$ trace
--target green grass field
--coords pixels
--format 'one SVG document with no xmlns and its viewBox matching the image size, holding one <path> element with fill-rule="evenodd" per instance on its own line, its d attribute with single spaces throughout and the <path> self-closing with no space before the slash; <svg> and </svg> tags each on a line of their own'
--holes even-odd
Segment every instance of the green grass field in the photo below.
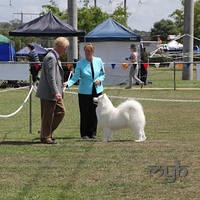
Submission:
<svg viewBox="0 0 200 200">
<path fill-rule="evenodd" d="M 29 101 L 18 114 L 10 118 L 0 118 L 0 200 L 117 200 L 123 200 L 127 199 L 136 200 L 199 200 L 200 176 L 200 103 L 193 103 L 149 101 L 139 101 L 143 106 L 147 122 L 145 130 L 147 139 L 144 143 L 135 143 L 136 135 L 127 129 L 120 130 L 114 133 L 111 142 L 107 143 L 102 143 L 103 135 L 102 130 L 98 126 L 98 137 L 97 141 L 93 140 L 84 141 L 80 139 L 79 128 L 79 115 L 77 95 L 71 94 L 65 94 L 65 98 L 66 116 L 54 135 L 57 139 L 58 145 L 47 145 L 39 143 L 39 136 L 37 133 L 40 127 L 40 101 L 33 95 L 33 133 L 29 135 Z M 118 89 L 107 88 L 104 92 L 108 95 L 116 96 L 146 98 L 165 99 L 200 100 L 200 90 L 179 90 L 175 91 L 172 89 L 167 90 L 139 89 L 126 90 L 120 89 L 125 86 L 119 86 Z M 0 115 L 4 114 L 8 114 L 16 110 L 22 103 L 28 93 L 28 89 L 12 91 L 0 93 Z M 151 176 L 146 173 L 150 165 L 163 166 L 175 165 L 175 161 L 179 161 L 181 166 L 186 165 L 188 170 L 188 175 L 185 177 L 176 177 L 175 183 L 167 183 L 164 178 L 171 180 L 172 177 L 161 176 L 160 178 L 158 173 Z M 145 86 L 145 88 L 160 87 L 173 87 L 172 79 L 165 78 L 172 72 L 167 72 L 167 76 L 156 69 L 151 72 L 151 79 L 154 84 Z M 186 83 L 191 87 L 200 88 L 199 81 L 183 81 L 179 80 L 178 88 L 185 87 Z M 112 102 L 116 106 L 124 100 L 112 98 Z M 172 168 L 169 168 L 168 175 L 172 175 Z M 160 78 L 155 73 L 161 73 Z M 77 91 L 75 88 L 69 91 Z M 132 88 L 139 88 L 139 86 L 135 86 Z"/>
</svg>

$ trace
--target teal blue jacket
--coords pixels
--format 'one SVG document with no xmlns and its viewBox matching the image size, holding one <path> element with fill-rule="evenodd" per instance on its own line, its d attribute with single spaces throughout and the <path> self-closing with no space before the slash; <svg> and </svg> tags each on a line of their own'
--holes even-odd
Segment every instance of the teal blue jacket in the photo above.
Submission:
<svg viewBox="0 0 200 200">
<path fill-rule="evenodd" d="M 93 82 L 97 81 L 95 80 L 99 80 L 101 81 L 100 84 L 95 86 L 97 94 L 101 93 L 103 90 L 103 85 L 102 83 L 105 77 L 102 59 L 94 56 L 92 62 L 93 63 L 94 75 L 94 81 L 92 77 L 92 72 L 90 62 L 85 58 L 79 61 L 76 66 L 74 75 L 73 76 L 67 83 L 67 88 L 69 88 L 73 85 L 80 79 L 78 93 L 81 94 L 85 94 L 90 95 L 92 94 L 92 90 Z"/>
</svg>

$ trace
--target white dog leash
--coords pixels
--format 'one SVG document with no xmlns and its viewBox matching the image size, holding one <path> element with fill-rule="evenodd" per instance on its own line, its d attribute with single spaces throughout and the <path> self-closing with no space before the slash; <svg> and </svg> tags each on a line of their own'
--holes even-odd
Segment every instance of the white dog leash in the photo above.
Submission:
<svg viewBox="0 0 200 200">
<path fill-rule="evenodd" d="M 64 84 L 68 84 L 67 83 L 69 80 L 71 76 L 72 72 L 71 70 L 70 73 L 71 74 L 69 74 L 67 82 L 62 83 Z M 65 92 L 66 87 L 63 87 L 63 92 Z"/>
</svg>

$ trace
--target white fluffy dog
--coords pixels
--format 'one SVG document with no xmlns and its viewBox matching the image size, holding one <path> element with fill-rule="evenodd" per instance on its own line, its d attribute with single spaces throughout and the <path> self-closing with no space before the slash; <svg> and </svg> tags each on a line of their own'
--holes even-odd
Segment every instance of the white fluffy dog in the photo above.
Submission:
<svg viewBox="0 0 200 200">
<path fill-rule="evenodd" d="M 141 142 L 146 140 L 145 131 L 144 133 L 145 122 L 145 118 L 144 114 L 143 109 L 140 103 L 134 100 L 128 100 L 122 103 L 117 107 L 114 107 L 112 103 L 109 99 L 106 94 L 103 94 L 96 98 L 94 98 L 94 102 L 98 104 L 96 111 L 98 122 L 102 128 L 104 133 L 104 140 L 106 143 L 110 139 L 112 135 L 112 131 L 117 130 L 123 128 L 130 128 L 138 135 L 139 139 L 134 141 L 138 142 Z"/>
</svg>

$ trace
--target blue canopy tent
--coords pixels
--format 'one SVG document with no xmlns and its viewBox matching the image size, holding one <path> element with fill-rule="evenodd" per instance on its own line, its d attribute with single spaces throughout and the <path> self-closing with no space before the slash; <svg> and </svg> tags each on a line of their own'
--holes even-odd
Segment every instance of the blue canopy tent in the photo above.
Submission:
<svg viewBox="0 0 200 200">
<path fill-rule="evenodd" d="M 44 48 L 38 44 L 36 43 L 32 43 L 32 44 L 35 48 L 36 53 L 40 56 L 42 56 L 46 55 L 48 51 Z M 16 56 L 27 56 L 30 50 L 29 51 L 28 47 L 25 47 L 23 48 L 17 52 L 16 51 Z"/>
<path fill-rule="evenodd" d="M 15 52 L 14 48 L 12 44 L 0 44 L 0 61 L 14 61 Z"/>
<path fill-rule="evenodd" d="M 0 34 L 0 61 L 12 61 L 14 60 L 15 52 L 13 45 L 12 45 L 10 40 L 6 37 Z"/>
<path fill-rule="evenodd" d="M 99 42 L 106 41 L 140 41 L 140 36 L 125 27 L 116 21 L 111 18 L 109 18 L 100 24 L 91 31 L 85 37 L 86 42 L 96 42 L 101 41 Z"/>
<path fill-rule="evenodd" d="M 84 57 L 84 52 L 83 48 L 86 42 L 92 42 L 95 47 L 95 55 L 101 58 L 105 64 L 104 66 L 106 73 L 106 77 L 104 81 L 104 85 L 117 85 L 127 83 L 129 80 L 129 73 L 130 67 L 126 70 L 122 67 L 121 63 L 128 62 L 124 59 L 130 55 L 130 49 L 129 51 L 130 44 L 135 43 L 138 47 L 140 43 L 140 36 L 135 33 L 111 18 L 108 19 L 101 23 L 85 36 L 85 42 L 80 44 L 80 57 Z"/>
</svg>

